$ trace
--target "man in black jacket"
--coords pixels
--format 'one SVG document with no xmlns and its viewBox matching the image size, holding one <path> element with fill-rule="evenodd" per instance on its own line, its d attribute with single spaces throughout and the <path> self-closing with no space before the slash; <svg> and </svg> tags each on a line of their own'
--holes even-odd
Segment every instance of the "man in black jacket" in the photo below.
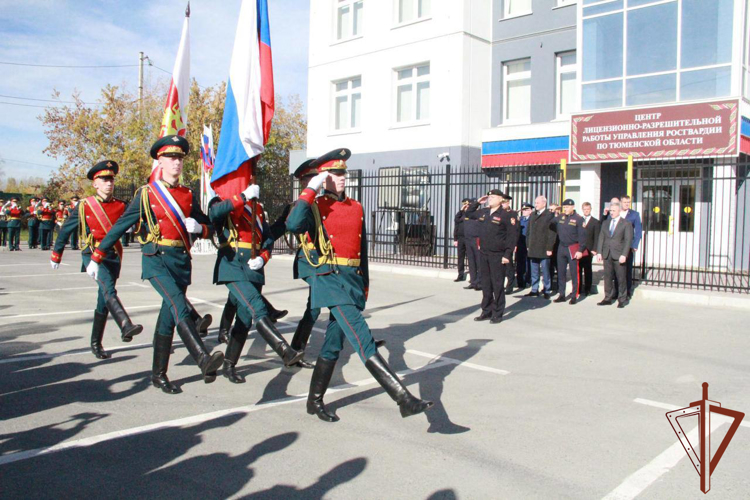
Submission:
<svg viewBox="0 0 750 500">
<path fill-rule="evenodd" d="M 480 229 L 479 245 L 480 249 L 483 299 L 481 303 L 482 313 L 473 320 L 478 321 L 490 320 L 493 325 L 501 322 L 505 306 L 505 273 L 517 241 L 520 226 L 516 212 L 503 210 L 500 206 L 504 195 L 499 189 L 493 189 L 468 208 L 466 212 L 467 218 L 478 221 Z M 479 204 L 488 202 L 488 208 L 479 209 Z"/>
<path fill-rule="evenodd" d="M 465 214 L 463 223 L 464 234 L 464 238 L 469 267 L 469 285 L 463 288 L 481 291 L 481 272 L 479 268 L 480 260 L 480 255 L 478 241 L 480 234 L 480 229 L 478 221 L 468 218 Z M 476 203 L 472 198 L 471 202 Z"/>
<path fill-rule="evenodd" d="M 462 201 L 462 206 L 458 213 L 455 215 L 454 222 L 454 241 L 457 248 L 458 268 L 458 275 L 454 282 L 460 282 L 465 280 L 466 243 L 464 237 L 464 221 L 466 209 L 468 208 L 470 202 L 470 198 L 464 198 Z"/>
<path fill-rule="evenodd" d="M 577 303 L 579 293 L 578 270 L 578 260 L 587 252 L 585 231 L 583 227 L 584 218 L 575 212 L 575 202 L 571 199 L 566 199 L 563 203 L 563 214 L 556 217 L 552 223 L 556 229 L 559 241 L 557 263 L 559 296 L 554 302 L 564 302 L 566 298 L 566 290 L 567 272 L 570 268 L 572 290 L 572 296 L 569 303 L 573 305 Z"/>
<path fill-rule="evenodd" d="M 527 247 L 531 270 L 531 291 L 524 296 L 531 297 L 539 297 L 540 270 L 543 277 L 544 289 L 543 297 L 550 300 L 551 279 L 550 272 L 550 264 L 554 246 L 557 236 L 555 231 L 550 228 L 554 216 L 553 212 L 547 209 L 547 199 L 543 196 L 538 196 L 535 200 L 534 209 L 529 216 L 527 234 Z"/>
<path fill-rule="evenodd" d="M 591 215 L 592 209 L 592 205 L 588 202 L 582 203 L 582 213 L 584 220 L 583 226 L 586 234 L 586 247 L 591 252 L 587 255 L 582 257 L 579 262 L 579 275 L 578 279 L 582 290 L 582 294 L 587 295 L 591 295 L 592 285 L 592 260 L 599 237 L 601 225 L 600 221 Z"/>
</svg>

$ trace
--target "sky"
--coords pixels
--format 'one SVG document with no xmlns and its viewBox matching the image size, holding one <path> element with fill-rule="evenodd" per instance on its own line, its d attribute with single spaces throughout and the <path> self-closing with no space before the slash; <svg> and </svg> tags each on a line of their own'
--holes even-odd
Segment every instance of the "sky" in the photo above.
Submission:
<svg viewBox="0 0 750 500">
<path fill-rule="evenodd" d="M 48 178 L 60 163 L 42 152 L 48 143 L 38 116 L 42 115 L 45 103 L 27 99 L 50 99 L 54 90 L 60 91 L 62 100 L 69 100 L 73 91 L 78 89 L 84 102 L 96 102 L 104 85 L 126 84 L 131 91 L 137 91 L 139 52 L 144 52 L 155 65 L 171 73 L 180 39 L 187 0 L 0 0 L 0 158 L 6 177 L 26 178 L 30 176 Z M 192 0 L 190 22 L 191 74 L 203 87 L 226 81 L 241 0 Z M 309 0 L 268 0 L 276 93 L 284 97 L 297 93 L 306 104 L 309 19 Z M 46 65 L 133 66 L 113 68 L 51 68 L 1 64 L 10 63 Z M 170 75 L 146 65 L 144 80 L 169 79 Z"/>
</svg>

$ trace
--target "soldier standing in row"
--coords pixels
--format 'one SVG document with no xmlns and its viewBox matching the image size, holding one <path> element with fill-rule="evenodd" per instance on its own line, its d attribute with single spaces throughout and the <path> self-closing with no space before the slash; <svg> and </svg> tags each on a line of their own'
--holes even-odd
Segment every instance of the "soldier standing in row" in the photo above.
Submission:
<svg viewBox="0 0 750 500">
<path fill-rule="evenodd" d="M 502 322 L 506 302 L 505 295 L 505 275 L 511 261 L 512 254 L 517 241 L 520 224 L 516 213 L 502 209 L 501 205 L 505 195 L 498 189 L 492 189 L 487 194 L 471 205 L 467 211 L 467 217 L 479 222 L 480 232 L 479 242 L 480 256 L 480 274 L 482 278 L 482 288 L 483 296 L 481 304 L 482 312 L 474 321 L 482 321 L 489 320 L 493 324 L 498 324 Z M 479 210 L 479 205 L 488 202 L 488 207 Z"/>
<path fill-rule="evenodd" d="M 36 214 L 40 222 L 40 239 L 41 249 L 44 251 L 50 250 L 52 244 L 52 240 L 55 223 L 55 211 L 49 202 L 49 198 L 43 197 L 41 203 L 36 206 Z"/>
<path fill-rule="evenodd" d="M 560 294 L 553 302 L 560 303 L 566 301 L 566 291 L 567 271 L 570 267 L 572 294 L 569 304 L 573 305 L 577 303 L 579 293 L 578 262 L 584 254 L 588 254 L 586 247 L 586 234 L 583 217 L 575 212 L 575 202 L 571 199 L 565 199 L 562 205 L 563 213 L 555 218 L 553 224 L 557 232 L 559 243 L 557 255 L 558 289 Z"/>
<path fill-rule="evenodd" d="M 8 234 L 7 238 L 9 251 L 21 251 L 20 244 L 21 219 L 24 212 L 17 197 L 12 197 L 9 203 L 4 206 L 4 213 L 7 223 L 7 228 Z"/>
<path fill-rule="evenodd" d="M 6 246 L 8 232 L 7 225 L 7 221 L 5 213 L 6 205 L 5 200 L 0 199 L 0 247 Z"/>
<path fill-rule="evenodd" d="M 27 219 L 28 235 L 28 248 L 31 249 L 37 248 L 39 241 L 39 222 L 36 213 L 36 209 L 38 198 L 32 197 L 29 203 Z"/>
<path fill-rule="evenodd" d="M 183 158 L 189 151 L 189 144 L 183 136 L 171 135 L 159 139 L 151 148 L 151 157 L 157 160 L 162 173 L 162 178 L 139 188 L 127 210 L 114 225 L 94 252 L 86 272 L 96 279 L 99 265 L 128 229 L 136 223 L 143 227 L 146 235 L 145 243 L 142 247 L 142 279 L 148 279 L 154 288 L 163 298 L 162 307 L 158 318 L 154 340 L 154 357 L 151 381 L 154 386 L 171 395 L 181 391 L 168 380 L 167 371 L 175 326 L 180 337 L 200 369 L 206 383 L 213 382 L 224 358 L 221 352 L 210 354 L 201 340 L 196 324 L 191 318 L 192 309 L 186 298 L 187 289 L 191 282 L 192 265 L 190 252 L 192 235 L 202 238 L 209 238 L 211 233 L 209 218 L 200 210 L 200 205 L 191 190 L 178 184 L 183 167 Z"/>
<path fill-rule="evenodd" d="M 306 411 L 328 422 L 338 421 L 339 417 L 325 408 L 323 398 L 329 384 L 345 338 L 355 349 L 368 370 L 399 407 L 402 418 L 417 414 L 430 408 L 432 403 L 415 397 L 409 392 L 376 349 L 376 345 L 362 313 L 365 307 L 369 288 L 366 233 L 363 209 L 360 203 L 346 196 L 346 160 L 352 155 L 348 149 L 337 149 L 311 162 L 308 167 L 315 168 L 320 173 L 311 179 L 292 209 L 286 221 L 286 229 L 293 234 L 309 235 L 313 248 L 303 245 L 304 258 L 298 261 L 298 273 L 311 287 L 311 308 L 329 307 L 330 317 L 323 345 L 312 376 Z M 324 186 L 324 194 L 318 198 L 317 193 Z"/>
<path fill-rule="evenodd" d="M 105 160 L 94 165 L 88 172 L 87 177 L 91 180 L 96 193 L 74 207 L 59 232 L 51 258 L 51 267 L 56 270 L 61 262 L 66 243 L 75 234 L 79 233 L 83 244 L 81 272 L 85 272 L 92 259 L 92 254 L 126 209 L 126 204 L 112 196 L 114 190 L 115 178 L 120 169 L 116 162 Z M 102 341 L 108 314 L 114 318 L 121 332 L 121 341 L 128 342 L 143 330 L 143 326 L 133 324 L 117 294 L 115 286 L 120 273 L 122 258 L 122 246 L 114 245 L 101 260 L 97 277 L 98 292 L 91 337 L 91 350 L 98 359 L 106 359 L 111 356 L 103 348 Z"/>
</svg>

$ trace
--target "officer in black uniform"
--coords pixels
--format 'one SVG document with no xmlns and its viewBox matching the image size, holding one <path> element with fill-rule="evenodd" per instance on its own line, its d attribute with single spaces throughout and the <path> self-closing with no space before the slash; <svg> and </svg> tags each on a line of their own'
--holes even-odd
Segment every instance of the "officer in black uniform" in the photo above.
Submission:
<svg viewBox="0 0 750 500">
<path fill-rule="evenodd" d="M 499 189 L 491 189 L 487 195 L 481 198 L 467 209 L 467 217 L 479 222 L 480 232 L 479 240 L 480 258 L 480 274 L 482 278 L 482 288 L 483 296 L 481 304 L 482 313 L 473 320 L 478 321 L 490 320 L 493 325 L 501 322 L 505 306 L 505 292 L 504 287 L 506 267 L 511 261 L 512 253 L 518 239 L 519 222 L 516 213 L 504 210 L 500 207 L 504 196 Z M 479 209 L 479 205 L 488 201 L 488 207 Z"/>
<path fill-rule="evenodd" d="M 506 267 L 505 275 L 507 280 L 507 286 L 505 290 L 505 294 L 510 294 L 513 292 L 516 275 L 517 258 L 515 253 L 518 243 L 517 239 L 514 243 L 512 257 Z M 511 207 L 511 203 L 513 199 L 509 194 L 504 194 L 502 203 L 501 204 L 501 208 L 505 211 L 511 212 L 511 213 L 515 219 L 519 229 L 518 233 L 520 238 L 520 218 L 517 213 Z"/>
<path fill-rule="evenodd" d="M 570 266 L 572 289 L 572 296 L 569 303 L 572 305 L 576 304 L 579 293 L 578 272 L 578 260 L 587 252 L 586 245 L 586 232 L 584 226 L 585 219 L 575 212 L 575 202 L 571 199 L 567 199 L 562 203 L 563 213 L 554 218 L 553 225 L 558 234 L 559 244 L 557 255 L 558 287 L 559 295 L 554 301 L 558 303 L 566 301 L 566 292 L 567 270 Z"/>
<path fill-rule="evenodd" d="M 466 244 L 464 232 L 464 225 L 465 213 L 471 201 L 471 198 L 463 198 L 461 208 L 455 216 L 454 221 L 454 231 L 453 238 L 457 248 L 458 270 L 458 275 L 454 282 L 458 282 L 465 281 L 466 277 L 465 269 L 466 251 Z"/>
</svg>

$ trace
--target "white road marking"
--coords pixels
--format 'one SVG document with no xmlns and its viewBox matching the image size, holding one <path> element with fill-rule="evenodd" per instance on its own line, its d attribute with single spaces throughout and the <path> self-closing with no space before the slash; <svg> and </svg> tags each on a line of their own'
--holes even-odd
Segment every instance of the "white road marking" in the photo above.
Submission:
<svg viewBox="0 0 750 500">
<path fill-rule="evenodd" d="M 0 276 L 0 278 L 15 278 L 36 277 L 43 277 L 67 276 L 71 275 L 88 276 L 86 273 L 76 272 L 71 273 L 50 273 L 42 274 L 20 275 L 6 275 Z"/>
<path fill-rule="evenodd" d="M 82 287 L 60 288 L 51 289 L 33 290 L 25 290 L 13 291 L 3 292 L 6 294 L 35 293 L 45 292 L 60 291 L 70 291 L 81 290 L 98 289 L 98 286 L 91 286 L 87 287 Z M 131 284 L 119 284 L 115 287 L 118 289 L 126 287 L 135 286 L 140 286 L 133 283 Z"/>
<path fill-rule="evenodd" d="M 635 498 L 661 477 L 675 467 L 679 462 L 687 457 L 684 447 L 675 436 L 675 443 L 642 468 L 629 476 L 616 488 L 603 498 L 603 500 L 629 500 Z M 670 411 L 682 408 L 682 407 L 645 399 L 637 398 L 634 402 Z M 732 419 L 718 414 L 711 418 L 711 433 L 726 423 L 730 423 Z M 685 436 L 694 444 L 698 442 L 698 433 L 699 429 L 697 426 Z M 750 424 L 742 422 L 741 426 L 750 426 Z M 665 417 L 663 424 L 667 424 Z"/>
<path fill-rule="evenodd" d="M 149 289 L 153 287 L 140 283 L 132 282 L 128 282 L 130 286 L 131 285 L 134 286 Z M 118 287 L 120 286 L 119 284 Z"/>
<path fill-rule="evenodd" d="M 39 313 L 25 314 L 5 316 L 0 316 L 0 320 L 13 319 L 19 318 L 34 317 L 40 317 L 62 315 L 70 315 L 86 313 L 91 313 L 93 309 L 87 309 L 85 310 L 64 311 L 45 313 Z M 161 304 L 157 305 L 149 305 L 128 307 L 127 310 L 156 309 L 161 308 Z"/>
<path fill-rule="evenodd" d="M 47 455 L 67 450 L 84 448 L 108 441 L 137 435 L 159 430 L 197 424 L 235 414 L 247 414 L 262 410 L 296 402 L 307 400 L 307 393 L 296 395 L 265 403 L 255 404 L 197 415 L 113 432 L 61 443 L 50 447 L 36 449 L 0 456 L 0 466 L 40 456 Z M 376 382 L 374 378 L 369 378 L 350 384 L 345 384 L 331 388 L 327 392 L 336 392 L 353 388 L 366 386 Z M 442 366 L 448 363 L 447 360 L 435 363 L 429 363 L 419 368 L 407 370 L 397 373 L 402 377 L 412 373 L 434 369 Z"/>
<path fill-rule="evenodd" d="M 405 352 L 419 356 L 432 359 L 442 360 L 448 363 L 471 368 L 481 371 L 503 375 L 507 375 L 511 372 L 505 370 L 488 367 L 447 357 L 409 349 Z"/>
<path fill-rule="evenodd" d="M 0 267 L 10 267 L 29 266 L 33 266 L 37 267 L 41 265 L 41 264 L 37 262 L 38 263 L 26 263 L 6 264 L 0 265 Z M 70 266 L 70 264 L 64 263 L 59 263 L 60 266 Z"/>
</svg>

